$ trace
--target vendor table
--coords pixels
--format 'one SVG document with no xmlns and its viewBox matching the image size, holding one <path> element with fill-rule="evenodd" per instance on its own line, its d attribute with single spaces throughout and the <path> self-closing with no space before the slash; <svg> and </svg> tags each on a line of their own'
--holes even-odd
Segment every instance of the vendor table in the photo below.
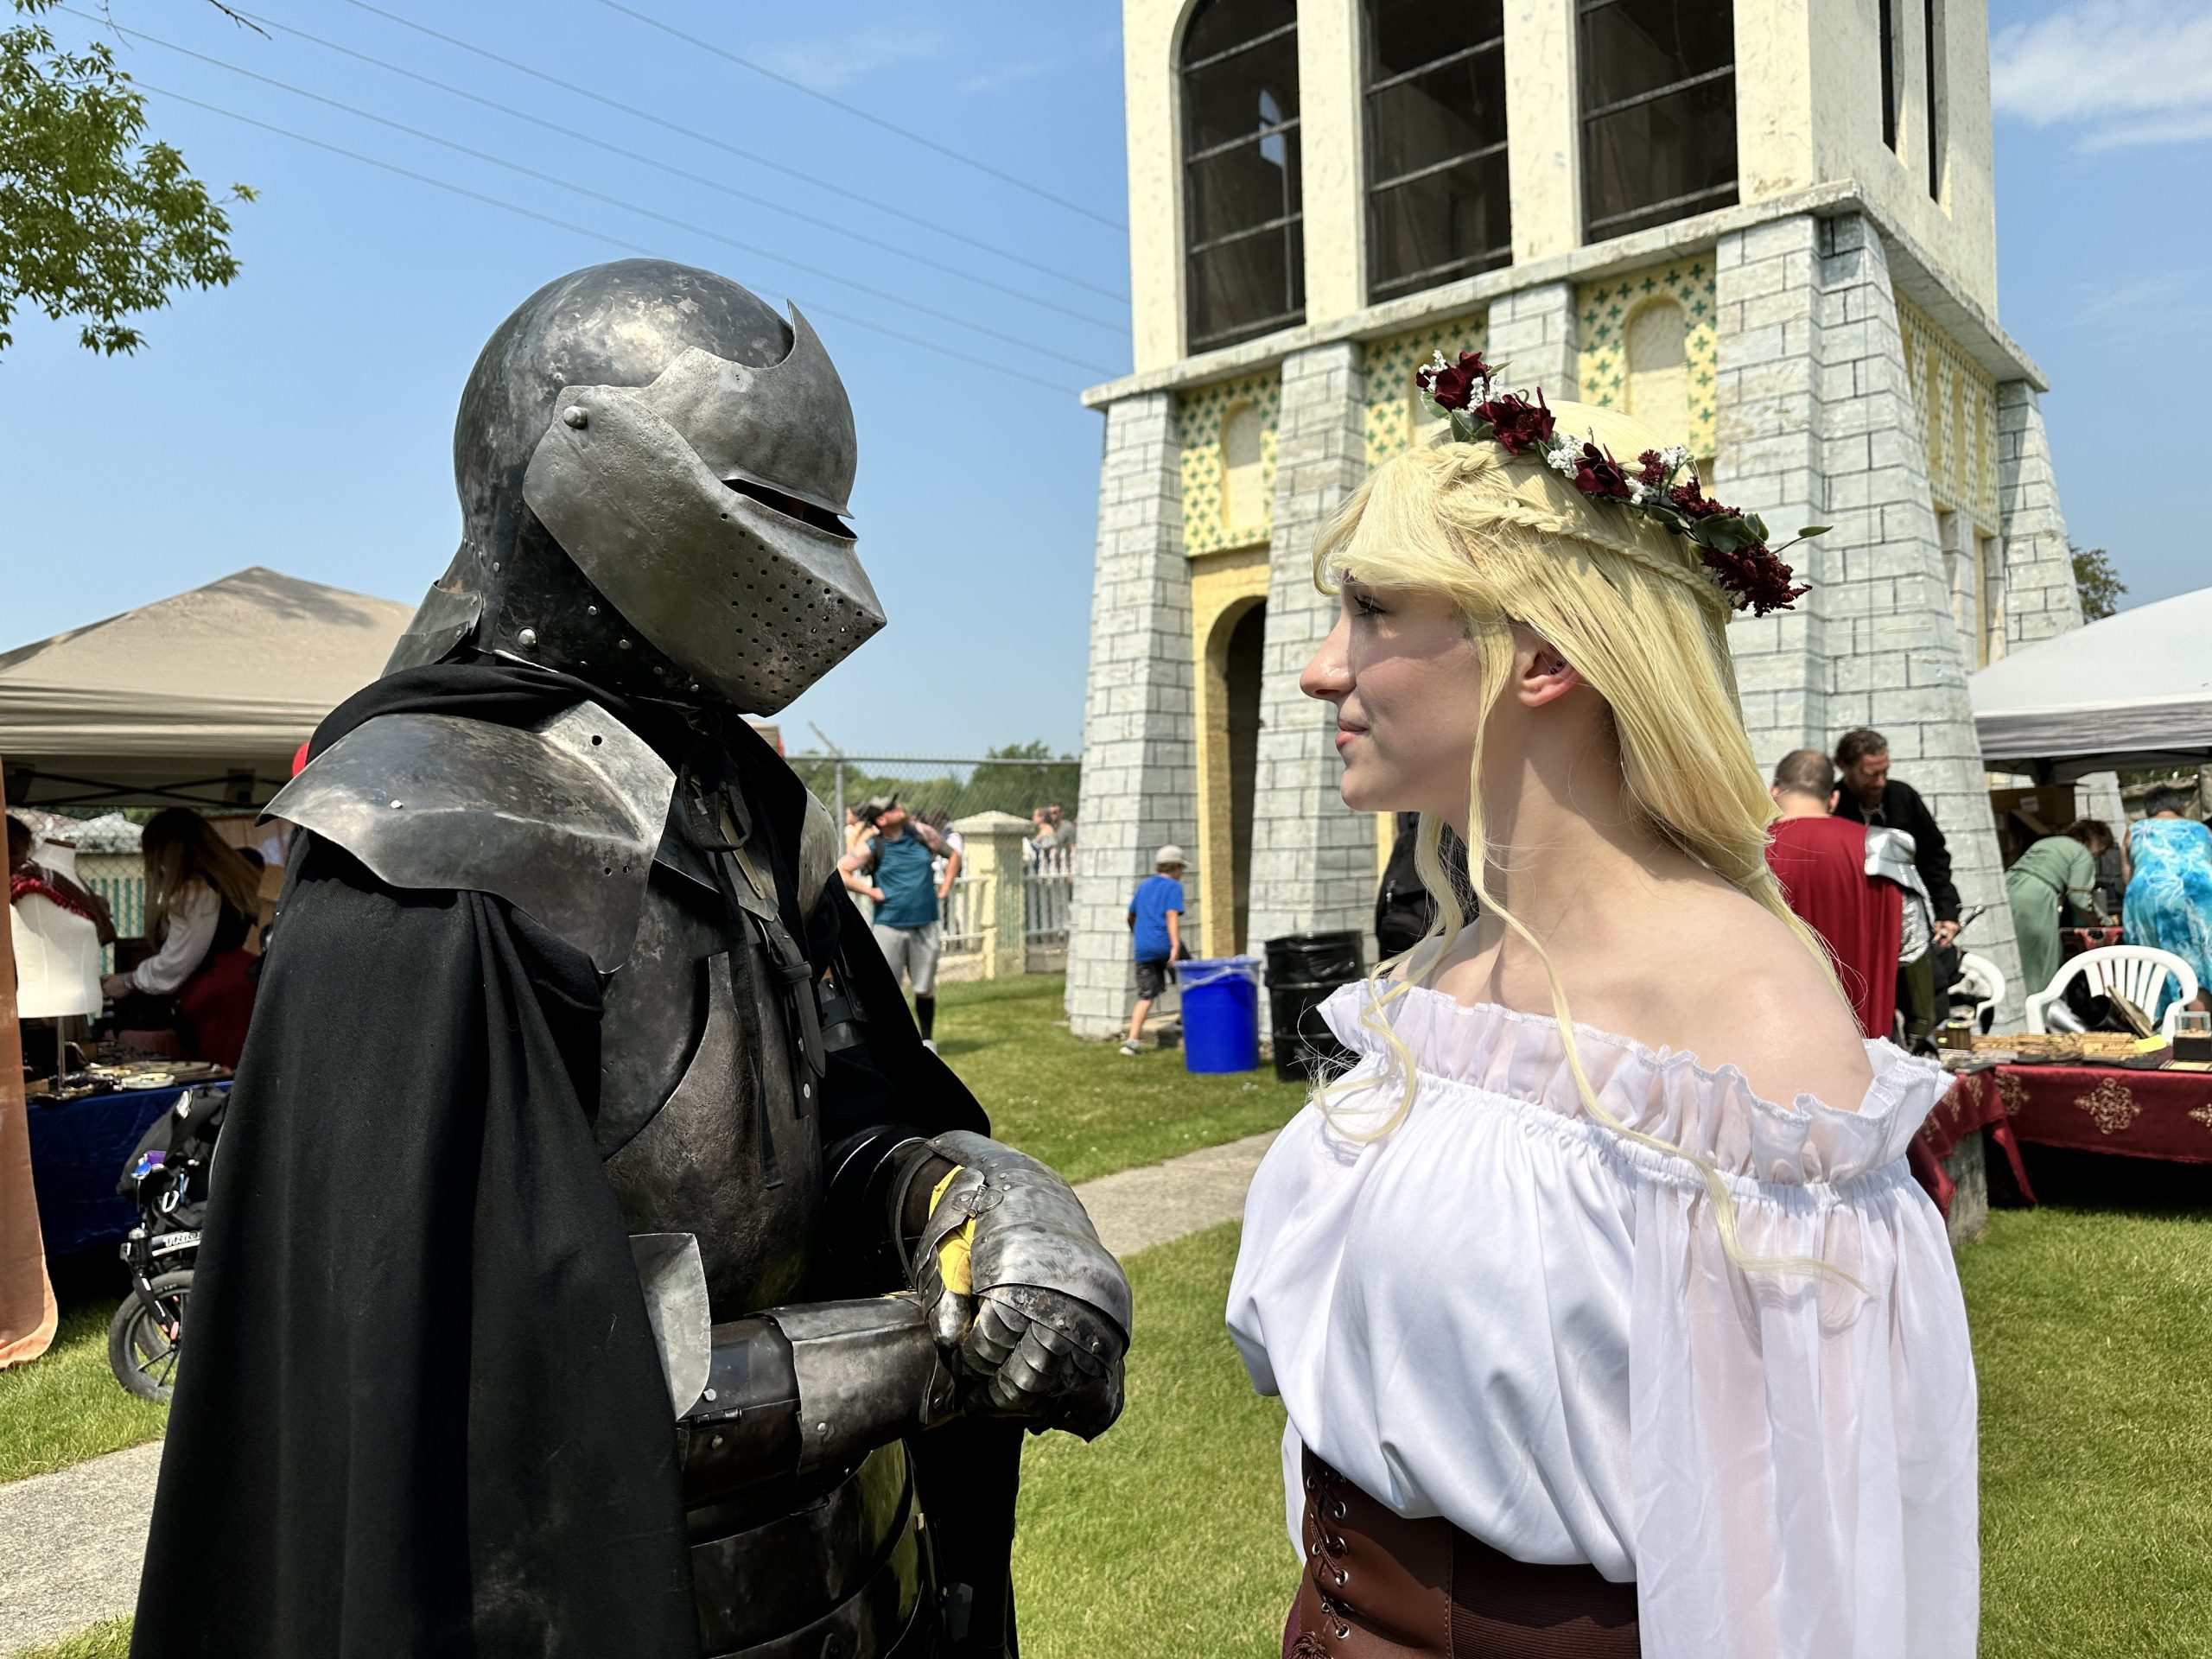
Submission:
<svg viewBox="0 0 2212 1659">
<path fill-rule="evenodd" d="M 1961 1100 L 1961 1114 L 2005 1126 L 2021 1142 L 2177 1162 L 2212 1163 L 2212 1073 L 2089 1065 L 2000 1065 L 1961 1077 L 1953 1096 Z"/>
<path fill-rule="evenodd" d="M 115 1191 L 132 1151 L 149 1127 L 188 1092 L 184 1086 L 113 1093 L 51 1105 L 33 1096 L 28 1103 L 30 1157 L 45 1252 L 56 1257 L 122 1240 L 140 1217 L 136 1205 Z M 190 1086 L 230 1088 L 228 1080 Z"/>
<path fill-rule="evenodd" d="M 1908 1162 L 1913 1174 L 1948 1219 L 1955 1184 L 1942 1166 L 1961 1142 L 1977 1131 L 1986 1130 L 1988 1139 L 2004 1150 L 2024 1201 L 2036 1201 L 2024 1169 L 2012 1122 L 2006 1114 L 2003 1096 L 1995 1090 L 1967 1087 L 1992 1075 L 1991 1071 L 1960 1077 L 1947 1095 L 1935 1107 L 1908 1147 Z"/>
</svg>

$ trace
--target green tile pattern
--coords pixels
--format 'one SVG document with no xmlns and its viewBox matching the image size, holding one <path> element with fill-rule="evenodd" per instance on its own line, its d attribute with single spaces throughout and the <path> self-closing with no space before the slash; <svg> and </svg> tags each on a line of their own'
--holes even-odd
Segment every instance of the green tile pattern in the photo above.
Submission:
<svg viewBox="0 0 2212 1659">
<path fill-rule="evenodd" d="M 1997 455 L 1997 392 L 1994 377 L 1962 351 L 1932 320 L 1900 294 L 1896 300 L 1905 365 L 1933 497 L 1940 506 L 1967 514 L 1986 535 L 1999 531 L 1999 496 Z"/>
<path fill-rule="evenodd" d="M 1713 257 L 1708 251 L 1625 276 L 1581 285 L 1577 296 L 1579 402 L 1624 410 L 1627 406 L 1625 346 L 1628 322 L 1637 310 L 1657 299 L 1673 300 L 1683 314 L 1690 429 L 1686 440 L 1694 455 L 1709 461 L 1716 454 L 1717 362 L 1717 283 Z"/>
<path fill-rule="evenodd" d="M 1408 447 L 1417 429 L 1415 371 L 1440 351 L 1452 362 L 1464 351 L 1484 351 L 1487 343 L 1486 314 L 1472 314 L 1428 324 L 1406 334 L 1366 343 L 1363 347 L 1365 454 L 1368 466 L 1374 468 Z"/>
<path fill-rule="evenodd" d="M 1254 374 L 1183 392 L 1179 401 L 1184 538 L 1186 554 L 1193 556 L 1263 543 L 1270 539 L 1281 394 L 1281 367 L 1273 366 Z M 1224 464 L 1221 439 L 1224 422 L 1245 404 L 1254 407 L 1261 422 L 1262 509 L 1255 521 L 1230 526 L 1224 519 Z"/>
</svg>

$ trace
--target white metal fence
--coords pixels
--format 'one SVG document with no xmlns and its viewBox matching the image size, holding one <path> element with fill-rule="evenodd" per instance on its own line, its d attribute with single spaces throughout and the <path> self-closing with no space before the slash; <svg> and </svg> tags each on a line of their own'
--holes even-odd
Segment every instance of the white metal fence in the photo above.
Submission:
<svg viewBox="0 0 2212 1659">
<path fill-rule="evenodd" d="M 1026 861 L 1024 941 L 1031 951 L 1052 950 L 1065 952 L 1068 941 L 1073 877 L 1074 848 L 1069 847 L 1033 852 Z"/>
<path fill-rule="evenodd" d="M 1025 854 L 1023 874 L 1023 928 L 1027 972 L 1055 972 L 1065 965 L 1073 879 L 1073 848 L 1039 852 L 1033 848 Z M 981 913 L 982 882 L 965 874 L 956 879 L 941 907 L 941 946 L 949 978 L 960 979 L 979 963 L 987 944 L 987 918 Z"/>
</svg>

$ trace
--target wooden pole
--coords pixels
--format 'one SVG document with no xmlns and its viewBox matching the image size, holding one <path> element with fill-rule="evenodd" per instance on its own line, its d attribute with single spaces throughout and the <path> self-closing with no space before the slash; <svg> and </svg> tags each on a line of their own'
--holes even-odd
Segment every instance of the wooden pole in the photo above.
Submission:
<svg viewBox="0 0 2212 1659">
<path fill-rule="evenodd" d="M 53 1341 L 58 1321 L 58 1309 L 47 1271 L 31 1170 L 11 936 L 7 950 L 0 950 L 0 1370 L 26 1363 L 42 1355 Z M 0 815 L 5 814 L 4 768 L 0 768 Z"/>
</svg>

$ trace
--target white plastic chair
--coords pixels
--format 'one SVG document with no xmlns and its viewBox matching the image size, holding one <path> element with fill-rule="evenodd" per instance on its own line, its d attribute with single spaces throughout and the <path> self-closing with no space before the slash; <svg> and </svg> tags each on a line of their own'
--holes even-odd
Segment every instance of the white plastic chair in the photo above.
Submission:
<svg viewBox="0 0 2212 1659">
<path fill-rule="evenodd" d="M 2063 997 L 2066 988 L 2075 977 L 2085 977 L 2092 993 L 2115 992 L 2146 1012 L 2155 1006 L 2169 976 L 2177 982 L 2177 990 L 2160 1022 L 2160 1034 L 2171 1038 L 2179 1012 L 2197 994 L 2200 985 L 2190 965 L 2183 958 L 2152 947 L 2125 944 L 2087 950 L 2063 963 L 2045 990 L 2026 998 L 2025 1011 L 2030 1033 L 2045 1033 L 2044 1010 Z"/>
<path fill-rule="evenodd" d="M 1993 1007 L 2003 1001 L 2007 988 L 2005 979 L 1999 967 L 1988 958 L 1973 952 L 1963 952 L 1959 958 L 1959 977 L 1951 988 L 1954 997 L 1964 991 L 1973 995 L 1973 1019 L 1976 1030 L 1988 1030 Z"/>
</svg>

